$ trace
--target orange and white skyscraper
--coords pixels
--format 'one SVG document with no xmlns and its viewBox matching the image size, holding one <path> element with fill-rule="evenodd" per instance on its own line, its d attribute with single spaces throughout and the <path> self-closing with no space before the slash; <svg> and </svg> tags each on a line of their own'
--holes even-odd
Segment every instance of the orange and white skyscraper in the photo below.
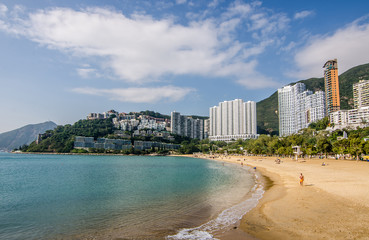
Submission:
<svg viewBox="0 0 369 240">
<path fill-rule="evenodd" d="M 337 59 L 332 59 L 334 60 L 329 60 L 325 63 L 323 67 L 324 69 L 324 81 L 325 85 L 326 105 L 326 111 L 328 115 L 328 116 L 333 112 L 340 110 L 340 102 L 339 87 L 338 70 L 337 63 Z"/>
</svg>

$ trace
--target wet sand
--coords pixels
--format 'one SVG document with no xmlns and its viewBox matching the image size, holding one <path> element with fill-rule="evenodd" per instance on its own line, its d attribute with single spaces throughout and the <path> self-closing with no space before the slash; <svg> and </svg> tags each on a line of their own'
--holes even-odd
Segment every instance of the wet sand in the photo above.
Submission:
<svg viewBox="0 0 369 240">
<path fill-rule="evenodd" d="M 236 163 L 254 167 L 265 176 L 266 191 L 256 208 L 247 213 L 242 219 L 237 228 L 232 228 L 226 233 L 216 237 L 222 239 L 342 239 L 369 239 L 369 230 L 367 226 L 369 217 L 369 162 L 350 160 L 318 159 L 300 159 L 296 161 L 289 158 L 281 158 L 281 163 L 277 165 L 275 157 L 228 156 L 213 159 L 219 161 Z M 305 176 L 304 186 L 300 186 L 299 180 L 300 172 Z M 324 161 L 326 166 L 321 166 Z M 268 187 L 269 182 L 273 183 Z"/>
</svg>

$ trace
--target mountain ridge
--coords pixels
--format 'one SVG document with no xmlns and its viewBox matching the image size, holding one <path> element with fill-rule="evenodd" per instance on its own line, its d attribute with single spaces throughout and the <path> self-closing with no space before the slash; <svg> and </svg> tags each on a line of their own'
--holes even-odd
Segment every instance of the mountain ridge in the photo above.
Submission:
<svg viewBox="0 0 369 240">
<path fill-rule="evenodd" d="M 33 124 L 29 124 L 19 128 L 6 132 L 0 134 L 0 150 L 5 151 L 10 151 L 15 149 L 26 144 L 30 144 L 31 142 L 35 141 L 38 135 L 43 133 L 47 131 L 53 129 L 58 125 L 51 121 L 47 121 L 43 123 Z"/>
</svg>

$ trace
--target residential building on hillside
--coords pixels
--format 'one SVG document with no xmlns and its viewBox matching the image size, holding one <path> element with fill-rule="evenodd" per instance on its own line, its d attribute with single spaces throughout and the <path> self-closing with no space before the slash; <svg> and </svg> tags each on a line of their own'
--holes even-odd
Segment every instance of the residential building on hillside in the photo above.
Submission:
<svg viewBox="0 0 369 240">
<path fill-rule="evenodd" d="M 134 148 L 137 150 L 141 150 L 141 151 L 155 148 L 158 149 L 172 150 L 176 150 L 180 148 L 182 146 L 178 144 L 163 143 L 161 142 L 142 141 L 135 141 L 134 144 Z"/>
<path fill-rule="evenodd" d="M 130 140 L 115 139 L 99 138 L 98 138 L 95 142 L 93 137 L 89 137 L 75 136 L 74 148 L 79 149 L 86 149 L 86 150 L 90 148 L 102 149 L 119 150 L 127 150 L 132 148 L 132 145 Z"/>
<path fill-rule="evenodd" d="M 111 114 L 115 114 L 116 117 L 112 119 L 113 123 L 115 127 L 124 131 L 130 131 L 138 129 L 138 130 L 145 129 L 152 129 L 160 131 L 165 131 L 166 129 L 170 124 L 168 119 L 158 118 L 153 117 L 145 115 L 139 115 L 137 118 L 135 114 L 117 113 L 115 111 L 106 116 L 111 116 Z"/>
<path fill-rule="evenodd" d="M 279 132 L 280 136 L 287 136 L 297 132 L 298 130 L 297 126 L 296 113 L 296 109 L 298 97 L 298 94 L 302 93 L 305 89 L 305 85 L 302 83 L 298 83 L 293 86 L 289 85 L 282 88 L 278 89 L 278 103 L 279 125 Z"/>
<path fill-rule="evenodd" d="M 367 107 L 363 107 L 355 109 L 348 110 L 348 122 L 350 125 L 363 126 L 367 126 L 369 122 L 369 106 L 365 106 Z"/>
<path fill-rule="evenodd" d="M 91 113 L 87 116 L 87 120 L 104 119 L 104 115 L 99 113 Z"/>
<path fill-rule="evenodd" d="M 161 131 L 166 129 L 166 123 L 164 122 L 157 122 L 156 120 L 150 119 L 141 119 L 140 124 L 138 126 L 138 130 L 143 129 L 153 129 Z"/>
<path fill-rule="evenodd" d="M 333 112 L 340 110 L 340 100 L 339 87 L 338 70 L 337 63 L 337 59 L 332 59 L 334 60 L 329 60 L 325 63 L 323 67 L 324 69 L 324 81 L 325 85 L 326 103 L 326 111 L 328 115 Z"/>
<path fill-rule="evenodd" d="M 323 118 L 327 115 L 326 111 L 325 100 L 325 93 L 322 91 L 318 91 L 313 94 L 306 96 L 305 105 L 305 106 L 306 125 L 301 127 L 303 127 L 303 128 L 308 126 L 310 123 L 315 122 Z"/>
<path fill-rule="evenodd" d="M 353 85 L 353 92 L 354 104 L 355 108 L 348 110 L 342 110 L 334 112 L 329 115 L 331 124 L 332 123 L 334 129 L 351 128 L 364 127 L 369 126 L 369 80 L 362 80 Z"/>
<path fill-rule="evenodd" d="M 354 107 L 355 109 L 363 107 L 369 106 L 369 80 L 361 80 L 357 83 L 353 84 L 353 93 Z"/>
<path fill-rule="evenodd" d="M 182 135 L 181 128 L 181 116 L 179 112 L 174 112 L 176 111 L 172 112 L 171 113 L 171 133 L 179 135 Z"/>
<path fill-rule="evenodd" d="M 227 142 L 239 139 L 253 139 L 258 137 L 257 131 L 256 112 L 256 103 L 253 101 L 244 102 L 242 99 L 236 99 L 232 101 L 226 101 L 219 103 L 219 106 L 214 106 L 209 109 L 210 118 L 209 127 L 209 139 L 213 141 L 227 141 Z"/>
<path fill-rule="evenodd" d="M 298 83 L 293 86 L 289 85 L 282 88 L 278 89 L 278 103 L 279 125 L 279 130 L 280 136 L 287 136 L 296 133 L 300 130 L 307 127 L 311 123 L 321 119 L 326 116 L 325 105 L 325 95 L 323 91 L 318 91 L 314 94 L 312 91 L 306 90 L 305 84 L 301 83 Z"/>
<path fill-rule="evenodd" d="M 89 137 L 75 136 L 74 148 L 79 149 L 84 149 L 89 150 L 87 149 L 92 148 L 110 150 L 128 150 L 134 148 L 137 150 L 145 150 L 155 148 L 160 149 L 173 150 L 178 149 L 182 146 L 178 144 L 165 143 L 146 141 L 134 141 L 134 145 L 132 145 L 131 140 L 114 139 L 98 138 L 95 142 L 93 137 Z"/>
<path fill-rule="evenodd" d="M 329 115 L 330 121 L 331 124 L 334 125 L 334 128 L 342 128 L 347 127 L 349 123 L 349 119 L 348 114 L 349 116 L 349 110 L 340 110 L 334 112 Z"/>
<path fill-rule="evenodd" d="M 365 127 L 369 126 L 369 106 L 365 107 L 359 108 L 356 109 L 344 110 L 337 111 L 330 114 L 330 122 L 333 123 L 333 129 L 353 128 L 354 129 L 358 127 Z"/>
<path fill-rule="evenodd" d="M 181 115 L 179 112 L 175 111 L 171 113 L 171 132 L 174 134 L 191 138 L 196 138 L 201 140 L 204 139 L 204 120 L 200 119 L 194 119 L 191 117 Z"/>
<path fill-rule="evenodd" d="M 210 128 L 210 119 L 206 119 L 205 121 L 204 119 L 204 139 L 205 139 L 209 138 Z"/>
</svg>

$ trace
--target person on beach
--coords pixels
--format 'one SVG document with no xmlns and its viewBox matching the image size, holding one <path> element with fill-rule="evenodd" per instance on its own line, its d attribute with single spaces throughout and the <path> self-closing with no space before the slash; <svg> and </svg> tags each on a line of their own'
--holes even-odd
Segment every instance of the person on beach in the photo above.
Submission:
<svg viewBox="0 0 369 240">
<path fill-rule="evenodd" d="M 300 173 L 300 178 L 299 176 L 300 180 L 300 185 L 302 186 L 304 181 L 304 177 L 302 173 Z"/>
</svg>

